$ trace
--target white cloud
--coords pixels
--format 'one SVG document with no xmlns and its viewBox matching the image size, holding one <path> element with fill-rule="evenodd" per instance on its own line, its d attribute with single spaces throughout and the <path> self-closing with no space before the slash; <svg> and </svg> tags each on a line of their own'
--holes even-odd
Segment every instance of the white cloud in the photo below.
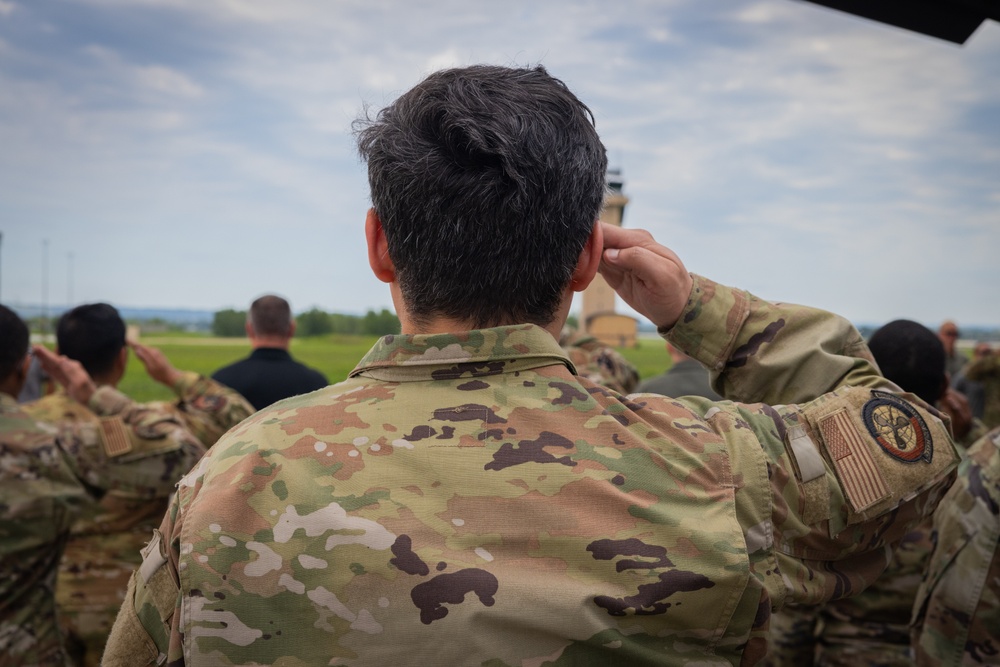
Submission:
<svg viewBox="0 0 1000 667">
<path fill-rule="evenodd" d="M 176 96 L 185 97 L 199 97 L 203 92 L 203 88 L 181 73 L 168 67 L 156 66 L 135 67 L 134 71 L 137 77 L 142 84 L 154 90 Z"/>
</svg>

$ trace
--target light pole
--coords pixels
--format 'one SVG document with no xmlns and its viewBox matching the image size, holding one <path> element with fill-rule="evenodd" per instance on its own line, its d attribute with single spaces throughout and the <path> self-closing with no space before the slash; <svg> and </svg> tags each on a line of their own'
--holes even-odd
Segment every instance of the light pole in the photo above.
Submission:
<svg viewBox="0 0 1000 667">
<path fill-rule="evenodd" d="M 73 307 L 73 267 L 74 254 L 70 251 L 67 255 L 67 265 L 68 269 L 67 276 L 67 307 Z"/>
<path fill-rule="evenodd" d="M 43 243 L 42 280 L 42 330 L 43 338 L 47 335 L 48 331 L 48 264 L 48 252 L 49 240 L 44 238 Z"/>
</svg>

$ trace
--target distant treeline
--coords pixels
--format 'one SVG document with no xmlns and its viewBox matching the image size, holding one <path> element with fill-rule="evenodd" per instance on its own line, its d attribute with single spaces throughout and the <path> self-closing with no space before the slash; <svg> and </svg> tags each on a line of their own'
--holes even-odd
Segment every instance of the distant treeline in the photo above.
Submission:
<svg viewBox="0 0 1000 667">
<path fill-rule="evenodd" d="M 371 309 L 363 316 L 329 313 L 315 308 L 298 315 L 296 319 L 296 335 L 302 337 L 320 336 L 333 333 L 342 334 L 377 335 L 399 334 L 400 324 L 396 315 L 385 308 L 377 313 Z M 214 313 L 211 330 L 214 335 L 222 337 L 236 337 L 244 335 L 247 311 L 243 310 L 226 309 Z"/>
</svg>

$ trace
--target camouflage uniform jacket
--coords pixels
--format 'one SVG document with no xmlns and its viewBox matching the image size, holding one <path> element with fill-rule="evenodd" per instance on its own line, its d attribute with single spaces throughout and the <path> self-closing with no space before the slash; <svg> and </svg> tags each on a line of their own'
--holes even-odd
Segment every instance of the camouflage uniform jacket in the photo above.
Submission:
<svg viewBox="0 0 1000 667">
<path fill-rule="evenodd" d="M 884 568 L 891 542 L 933 508 L 957 460 L 945 428 L 933 411 L 887 392 L 858 331 L 841 318 L 809 308 L 775 305 L 698 277 L 685 310 L 669 339 L 716 372 L 719 391 L 777 404 L 790 397 L 810 401 L 803 405 L 744 404 L 642 395 L 633 400 L 578 377 L 550 334 L 530 324 L 452 334 L 383 337 L 344 383 L 273 405 L 229 432 L 182 482 L 158 534 L 147 549 L 105 652 L 105 666 L 167 663 L 171 665 L 556 665 L 753 664 L 766 650 L 770 611 L 792 601 L 814 603 L 861 589 Z"/>
<path fill-rule="evenodd" d="M 957 480 L 941 502 L 933 517 L 936 545 L 914 605 L 913 627 L 917 664 L 939 666 L 1000 665 L 1000 427 L 972 445 L 960 466 Z"/>
<path fill-rule="evenodd" d="M 177 420 L 160 420 L 150 425 L 147 411 L 110 387 L 98 389 L 89 403 L 97 421 L 85 424 L 40 425 L 9 396 L 0 394 L 0 665 L 66 665 L 57 623 L 54 590 L 57 569 L 72 522 L 82 508 L 94 502 L 93 494 L 103 489 L 120 488 L 138 497 L 158 497 L 170 492 L 179 474 L 193 466 L 203 453 L 203 448 Z M 122 451 L 120 435 L 142 428 L 147 437 L 129 452 Z"/>
<path fill-rule="evenodd" d="M 126 490 L 113 490 L 103 496 L 98 504 L 90 506 L 74 524 L 59 568 L 57 596 L 61 619 L 74 660 L 96 666 L 118 609 L 122 603 L 131 573 L 141 561 L 140 552 L 163 517 L 172 488 L 165 487 L 158 496 L 135 495 Z M 179 397 L 176 402 L 152 402 L 143 404 L 144 416 L 129 434 L 132 447 L 142 448 L 147 440 L 156 439 L 160 422 L 183 426 L 202 446 L 202 454 L 226 431 L 253 412 L 253 408 L 238 393 L 196 373 L 186 371 L 173 389 Z M 61 391 L 24 406 L 25 410 L 39 421 L 95 422 L 96 414 Z M 172 482 L 176 482 L 189 468 L 171 470 Z"/>
</svg>

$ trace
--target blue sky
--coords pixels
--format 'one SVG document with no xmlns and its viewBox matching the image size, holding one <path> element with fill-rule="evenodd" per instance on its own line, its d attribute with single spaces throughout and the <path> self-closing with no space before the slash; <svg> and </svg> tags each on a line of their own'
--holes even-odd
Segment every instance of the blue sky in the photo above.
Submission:
<svg viewBox="0 0 1000 667">
<path fill-rule="evenodd" d="M 856 322 L 876 324 L 904 316 L 933 325 L 948 317 L 967 324 L 1000 325 L 1000 35 L 1000 25 L 988 21 L 962 47 L 794 0 L 662 0 L 493 2 L 437 0 L 415 3 L 364 0 L 0 0 L 0 299 L 7 303 L 107 301 L 122 307 L 242 308 L 265 291 L 285 295 L 298 312 L 314 306 L 347 314 L 391 306 L 387 288 L 370 274 L 364 253 L 363 220 L 369 202 L 363 166 L 356 155 L 349 126 L 367 103 L 377 110 L 436 68 L 485 62 L 514 65 L 543 64 L 591 106 L 610 158 L 625 178 L 626 226 L 645 228 L 676 250 L 691 270 L 773 300 L 804 303 L 837 311 Z"/>
</svg>

